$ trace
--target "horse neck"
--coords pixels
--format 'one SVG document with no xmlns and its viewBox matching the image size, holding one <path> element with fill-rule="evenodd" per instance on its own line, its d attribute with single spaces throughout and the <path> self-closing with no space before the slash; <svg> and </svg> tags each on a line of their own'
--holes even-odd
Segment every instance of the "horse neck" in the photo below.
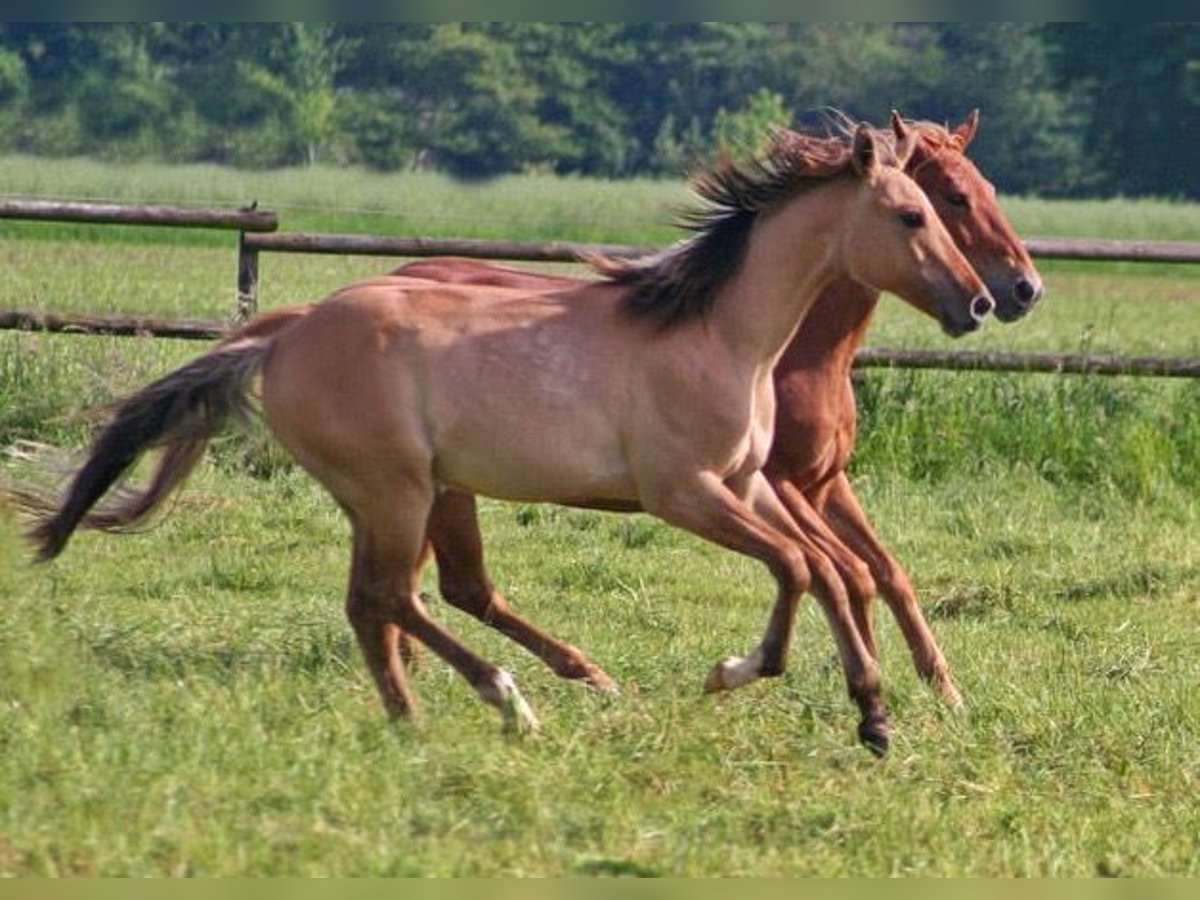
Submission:
<svg viewBox="0 0 1200 900">
<path fill-rule="evenodd" d="M 856 352 L 863 342 L 878 304 L 879 291 L 845 277 L 835 280 L 824 289 L 811 307 L 785 350 L 778 366 L 790 369 L 819 369 L 836 378 L 845 377 L 851 369 Z"/>
<path fill-rule="evenodd" d="M 773 367 L 823 289 L 844 273 L 840 253 L 845 205 L 851 197 L 852 182 L 839 178 L 791 199 L 782 207 L 762 214 L 754 224 L 746 253 L 739 270 L 719 292 L 708 323 L 740 358 Z"/>
</svg>

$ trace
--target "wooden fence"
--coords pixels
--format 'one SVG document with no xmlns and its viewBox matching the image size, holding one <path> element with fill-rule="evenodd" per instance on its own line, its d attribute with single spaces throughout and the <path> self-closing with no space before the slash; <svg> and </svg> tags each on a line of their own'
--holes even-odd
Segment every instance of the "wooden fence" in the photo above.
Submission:
<svg viewBox="0 0 1200 900">
<path fill-rule="evenodd" d="M 228 229 L 237 231 L 237 295 L 231 323 L 243 322 L 257 311 L 259 298 L 259 255 L 263 252 L 307 253 L 399 257 L 458 256 L 533 262 L 575 262 L 584 254 L 631 256 L 659 249 L 627 245 L 430 238 L 407 238 L 279 232 L 276 214 L 251 207 L 229 210 L 160 206 L 101 205 L 0 199 L 0 218 L 93 223 Z M 918 350 L 863 348 L 856 358 L 855 367 L 932 368 L 965 371 L 999 371 L 1200 377 L 1200 358 L 1129 357 L 1106 355 Z M 147 316 L 67 314 L 0 309 L 0 329 L 111 335 L 139 335 L 210 340 L 223 335 L 229 327 L 227 323 L 189 319 L 163 319 Z M 1083 239 L 1031 238 L 1025 244 L 1034 258 L 1049 259 L 1200 264 L 1200 242 L 1087 240 Z"/>
</svg>

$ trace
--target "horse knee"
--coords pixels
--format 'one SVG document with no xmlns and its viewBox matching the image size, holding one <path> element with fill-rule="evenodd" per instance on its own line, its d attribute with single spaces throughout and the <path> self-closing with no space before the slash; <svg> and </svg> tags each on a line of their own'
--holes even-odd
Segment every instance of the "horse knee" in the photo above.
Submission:
<svg viewBox="0 0 1200 900">
<path fill-rule="evenodd" d="M 780 585 L 781 592 L 792 595 L 798 596 L 808 591 L 812 582 L 812 573 L 805 555 L 798 547 L 788 546 L 779 556 L 772 566 L 772 573 Z"/>
<path fill-rule="evenodd" d="M 889 561 L 874 574 L 880 590 L 885 596 L 899 602 L 916 604 L 915 592 L 906 572 L 896 563 Z"/>
<path fill-rule="evenodd" d="M 842 577 L 847 589 L 851 596 L 859 600 L 865 600 L 875 595 L 878 586 L 869 566 L 857 557 L 853 557 L 842 561 L 840 568 Z"/>
<path fill-rule="evenodd" d="M 849 597 L 846 584 L 839 569 L 827 558 L 821 557 L 810 561 L 812 577 L 817 592 L 826 598 L 827 602 L 839 609 L 849 610 Z"/>
</svg>

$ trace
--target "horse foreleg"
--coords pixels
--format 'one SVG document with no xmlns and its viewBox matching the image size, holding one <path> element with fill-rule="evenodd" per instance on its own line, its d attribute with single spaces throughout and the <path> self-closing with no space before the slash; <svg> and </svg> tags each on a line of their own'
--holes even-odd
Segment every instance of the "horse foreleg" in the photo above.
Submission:
<svg viewBox="0 0 1200 900">
<path fill-rule="evenodd" d="M 427 534 L 436 555 L 440 590 L 445 600 L 520 644 L 544 662 L 560 677 L 582 681 L 599 691 L 617 693 L 617 685 L 609 675 L 591 661 L 581 650 L 542 631 L 517 614 L 493 585 L 486 570 L 474 495 L 455 491 L 444 491 L 436 498 L 427 526 Z"/>
<path fill-rule="evenodd" d="M 832 561 L 848 593 L 851 612 L 860 635 L 869 654 L 878 661 L 879 657 L 872 610 L 872 603 L 876 587 L 870 568 L 833 530 L 796 484 L 786 478 L 768 474 L 772 487 L 797 525 Z"/>
<path fill-rule="evenodd" d="M 412 672 L 418 668 L 420 661 L 419 645 L 414 639 L 397 625 L 398 639 L 398 650 L 401 661 L 408 672 Z M 431 543 L 426 540 L 414 566 L 413 581 L 419 581 L 421 573 L 433 558 L 433 548 Z"/>
<path fill-rule="evenodd" d="M 782 674 L 800 596 L 812 585 L 836 637 L 849 692 L 863 714 L 858 731 L 861 740 L 878 753 L 887 750 L 889 732 L 877 665 L 866 649 L 852 619 L 845 590 L 828 559 L 803 537 L 761 473 L 751 474 L 737 493 L 711 473 L 702 473 L 692 480 L 677 479 L 670 489 L 646 504 L 647 510 L 706 539 L 764 562 L 776 579 L 778 590 L 764 637 L 758 647 L 747 657 L 731 658 L 720 663 L 706 681 L 706 690 L 722 690 L 748 683 L 758 677 Z"/>
<path fill-rule="evenodd" d="M 950 674 L 948 664 L 922 612 L 910 580 L 902 566 L 883 546 L 870 524 L 844 472 L 830 482 L 817 498 L 817 509 L 854 553 L 867 563 L 885 601 L 895 617 L 909 647 L 918 673 L 933 686 L 949 705 L 956 708 L 962 705 L 962 698 Z"/>
<path fill-rule="evenodd" d="M 835 640 L 850 695 L 862 712 L 859 734 L 863 743 L 878 753 L 885 752 L 889 742 L 890 730 L 882 701 L 877 659 L 873 650 L 873 631 L 864 626 L 840 573 L 839 568 L 858 576 L 865 567 L 829 530 L 813 520 L 811 508 L 801 508 L 801 521 L 797 521 L 764 476 L 760 475 L 752 480 L 749 491 L 755 509 L 802 548 L 811 574 L 811 590 L 821 606 Z M 857 580 L 861 587 L 872 586 L 869 575 Z M 771 645 L 764 638 L 764 646 Z"/>
</svg>

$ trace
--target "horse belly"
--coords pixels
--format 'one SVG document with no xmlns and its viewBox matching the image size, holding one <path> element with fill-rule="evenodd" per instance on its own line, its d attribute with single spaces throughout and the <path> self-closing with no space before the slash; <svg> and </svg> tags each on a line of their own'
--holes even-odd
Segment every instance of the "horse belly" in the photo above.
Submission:
<svg viewBox="0 0 1200 900">
<path fill-rule="evenodd" d="M 609 318 L 588 310 L 594 305 L 581 301 L 578 309 L 532 320 L 520 327 L 506 325 L 490 331 L 479 329 L 478 316 L 441 342 L 427 342 L 421 355 L 421 378 L 427 389 L 426 421 L 434 450 L 434 476 L 440 483 L 499 498 L 533 501 L 632 500 L 636 498 L 622 436 L 628 429 L 628 358 L 623 342 L 603 340 Z M 590 337 L 581 343 L 581 332 Z"/>
<path fill-rule="evenodd" d="M 601 393 L 570 393 L 532 389 L 527 382 L 518 390 L 508 390 L 494 378 L 485 391 L 448 394 L 432 416 L 435 478 L 440 483 L 503 499 L 568 502 L 585 499 L 632 500 L 637 498 L 617 427 Z"/>
<path fill-rule="evenodd" d="M 586 501 L 636 501 L 636 492 L 628 467 L 614 443 L 605 436 L 588 433 L 584 428 L 566 429 L 543 423 L 524 425 L 517 421 L 507 433 L 488 432 L 481 440 L 457 440 L 454 435 L 445 435 L 435 442 L 434 477 L 439 484 L 501 499 L 554 502 L 568 504 Z"/>
</svg>

